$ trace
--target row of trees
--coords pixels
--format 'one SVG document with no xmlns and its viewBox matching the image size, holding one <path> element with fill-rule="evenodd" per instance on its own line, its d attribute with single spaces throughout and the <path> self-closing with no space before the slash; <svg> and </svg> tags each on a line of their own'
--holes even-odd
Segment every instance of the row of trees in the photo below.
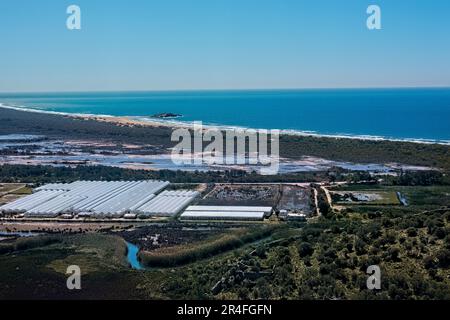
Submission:
<svg viewBox="0 0 450 320">
<path fill-rule="evenodd" d="M 80 180 L 144 180 L 149 179 L 168 180 L 174 183 L 205 183 L 212 182 L 231 183 L 250 182 L 254 183 L 277 182 L 299 182 L 320 181 L 327 180 L 327 172 L 302 172 L 285 175 L 282 174 L 278 175 L 266 176 L 260 175 L 255 172 L 250 173 L 239 170 L 213 171 L 196 171 L 192 172 L 177 170 L 160 170 L 156 171 L 140 170 L 136 170 L 103 166 L 88 166 L 82 165 L 75 167 L 30 166 L 26 165 L 8 165 L 0 165 L 0 182 L 9 182 L 42 183 L 65 182 Z"/>
</svg>

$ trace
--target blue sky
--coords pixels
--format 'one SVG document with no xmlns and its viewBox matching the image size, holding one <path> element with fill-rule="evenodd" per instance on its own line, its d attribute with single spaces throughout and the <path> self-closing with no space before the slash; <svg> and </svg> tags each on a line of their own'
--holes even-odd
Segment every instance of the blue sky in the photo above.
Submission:
<svg viewBox="0 0 450 320">
<path fill-rule="evenodd" d="M 434 86 L 450 86 L 450 0 L 371 0 L 341 0 L 142 0 L 126 1 L 86 0 L 1 0 L 0 8 L 0 92 L 25 91 L 165 90 L 210 89 L 352 87 Z M 69 31 L 66 27 L 66 7 L 72 4 L 80 5 L 82 12 L 82 31 Z M 380 5 L 382 12 L 382 30 L 371 31 L 366 28 L 366 7 L 371 4 Z"/>
</svg>

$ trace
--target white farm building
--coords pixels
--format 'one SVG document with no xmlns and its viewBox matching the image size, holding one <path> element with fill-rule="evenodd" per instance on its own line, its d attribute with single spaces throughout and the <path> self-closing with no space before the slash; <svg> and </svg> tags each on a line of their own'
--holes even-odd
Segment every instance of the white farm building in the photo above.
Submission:
<svg viewBox="0 0 450 320">
<path fill-rule="evenodd" d="M 62 215 L 76 215 L 86 217 L 110 217 L 117 218 L 129 214 L 142 214 L 146 216 L 158 215 L 167 216 L 172 216 L 177 214 L 193 201 L 199 194 L 198 192 L 181 190 L 177 191 L 163 191 L 170 183 L 166 181 L 151 181 L 79 181 L 67 184 L 49 184 L 35 189 L 35 193 L 7 204 L 0 207 L 0 212 L 7 213 L 24 213 L 26 217 L 54 217 Z"/>
<path fill-rule="evenodd" d="M 185 211 L 180 217 L 181 219 L 186 220 L 248 220 L 255 221 L 264 220 L 264 218 L 269 216 L 272 212 L 272 207 L 244 206 L 189 206 Z"/>
</svg>

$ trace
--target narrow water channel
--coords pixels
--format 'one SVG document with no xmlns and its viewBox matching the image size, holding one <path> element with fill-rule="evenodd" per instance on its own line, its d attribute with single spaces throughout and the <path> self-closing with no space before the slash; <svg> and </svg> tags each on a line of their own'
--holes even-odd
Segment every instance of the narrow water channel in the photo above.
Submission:
<svg viewBox="0 0 450 320">
<path fill-rule="evenodd" d="M 144 268 L 141 264 L 138 258 L 139 247 L 131 243 L 127 242 L 126 241 L 127 249 L 127 259 L 133 269 L 139 270 L 143 270 Z"/>
</svg>

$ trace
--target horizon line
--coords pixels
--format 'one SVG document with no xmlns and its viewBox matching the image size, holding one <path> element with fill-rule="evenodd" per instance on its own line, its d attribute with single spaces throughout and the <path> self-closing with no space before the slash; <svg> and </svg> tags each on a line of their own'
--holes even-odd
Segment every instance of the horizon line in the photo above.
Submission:
<svg viewBox="0 0 450 320">
<path fill-rule="evenodd" d="M 50 91 L 46 90 L 38 91 L 0 91 L 0 94 L 34 94 L 57 93 L 114 93 L 153 92 L 157 93 L 160 92 L 200 92 L 239 91 L 291 91 L 324 90 L 377 90 L 384 89 L 382 90 L 393 89 L 450 89 L 450 85 L 445 85 L 439 86 L 391 86 L 387 87 L 381 86 L 343 87 L 305 87 L 265 88 L 210 88 L 206 89 L 198 88 L 172 89 L 127 89 L 123 90 L 121 89 L 113 90 L 115 89 L 107 90 L 64 90 Z"/>
</svg>

